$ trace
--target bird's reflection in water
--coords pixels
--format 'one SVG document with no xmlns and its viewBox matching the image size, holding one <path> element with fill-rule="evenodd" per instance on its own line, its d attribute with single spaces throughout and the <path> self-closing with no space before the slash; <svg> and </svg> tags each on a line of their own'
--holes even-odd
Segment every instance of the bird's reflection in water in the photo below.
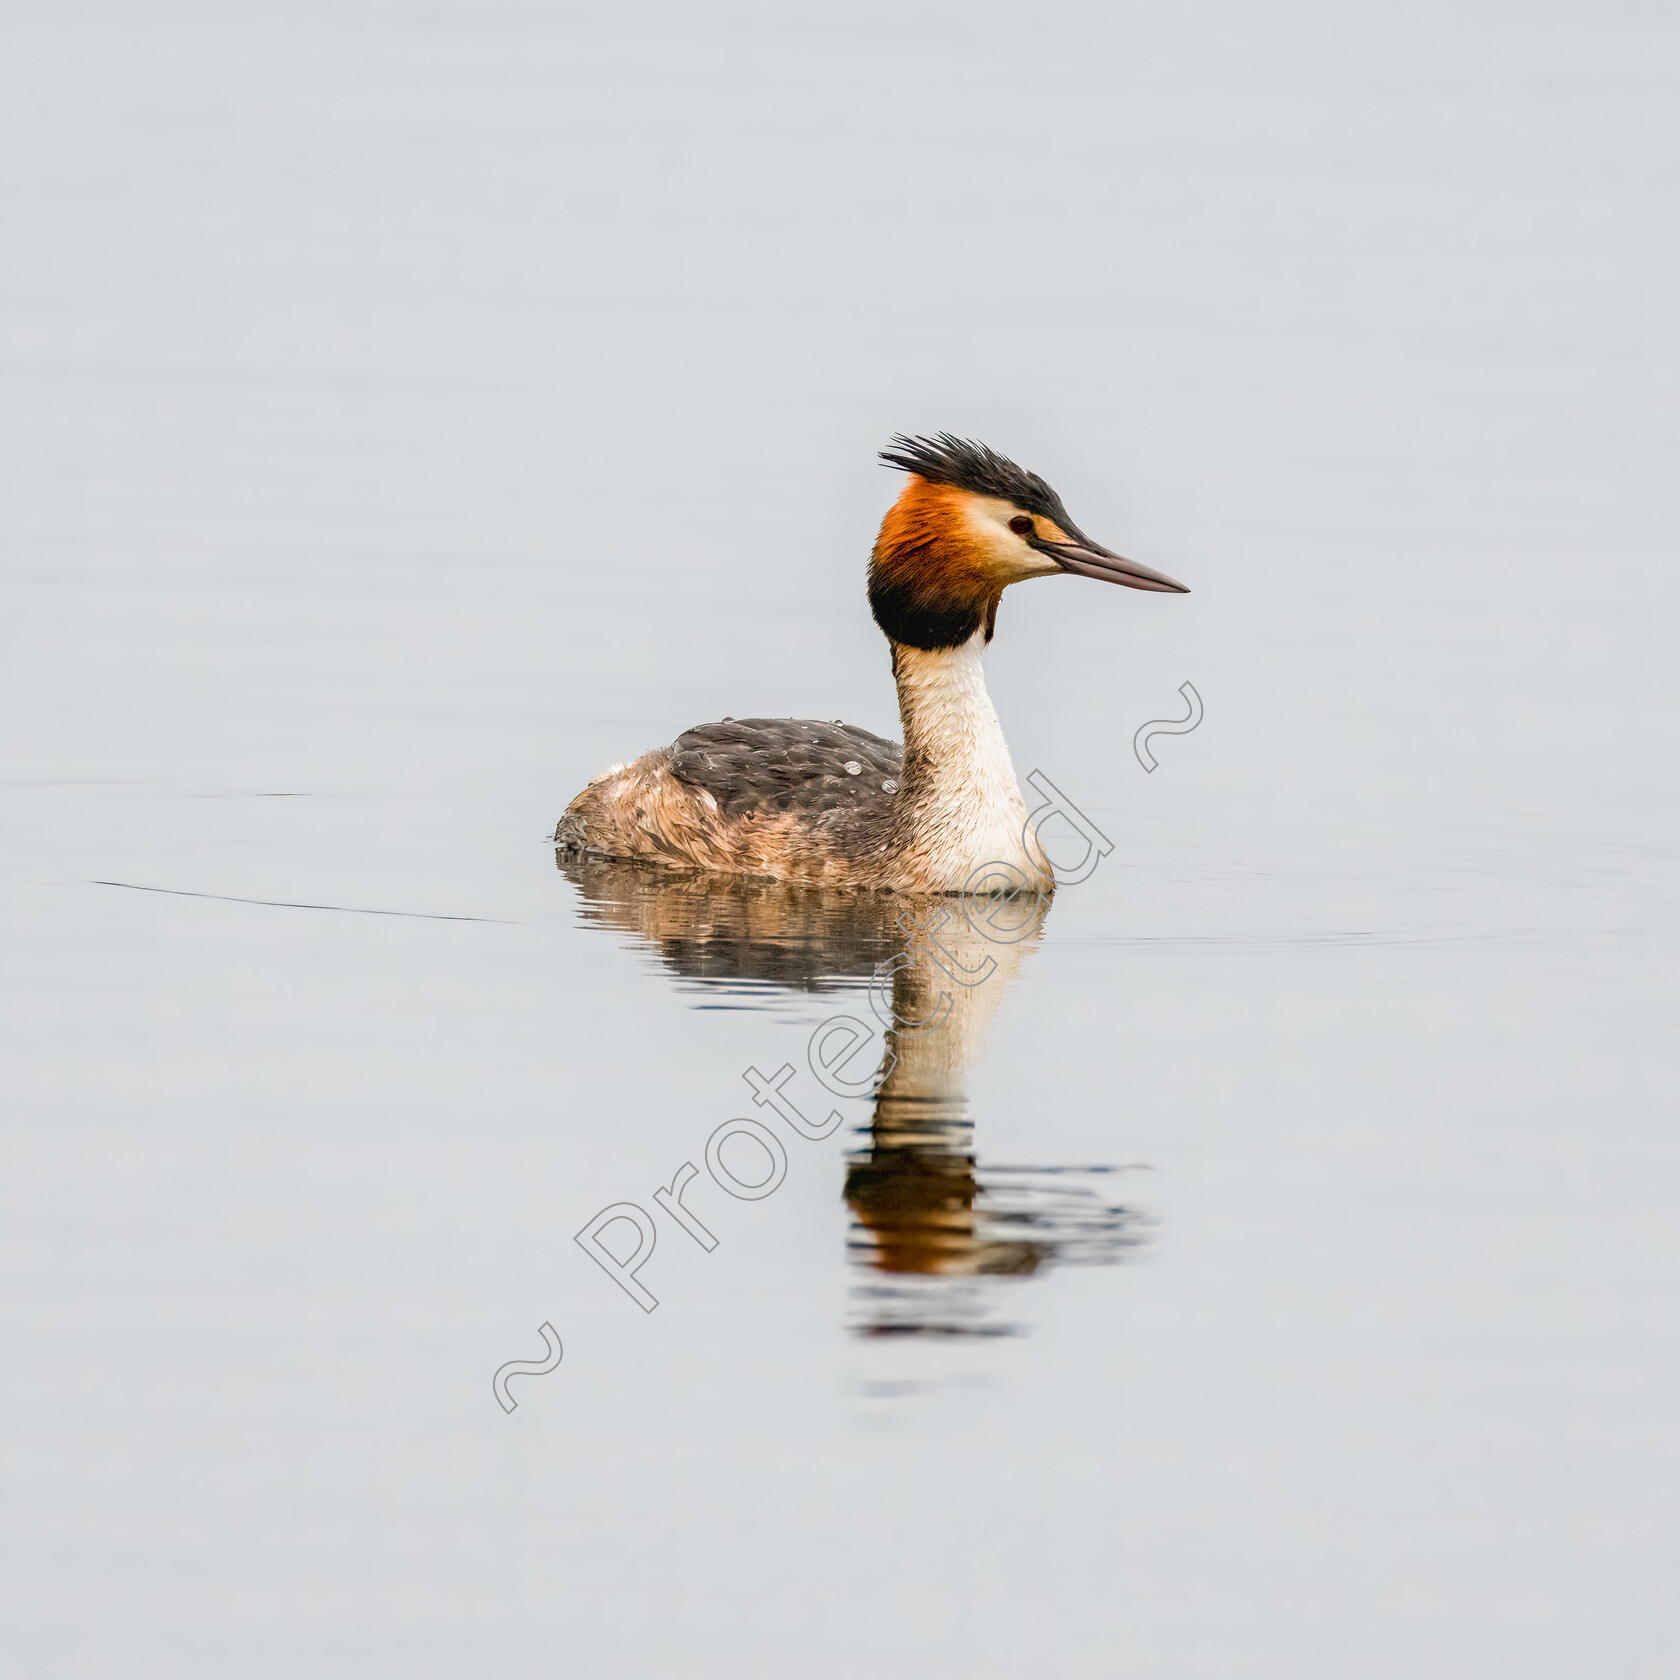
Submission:
<svg viewBox="0 0 1680 1680">
<path fill-rule="evenodd" d="M 1148 1239 L 1145 1215 L 1112 1199 L 1114 1167 L 981 1166 L 977 1157 L 967 1089 L 993 1014 L 1042 933 L 1041 918 L 1013 929 L 1022 912 L 1000 912 L 995 929 L 1013 938 L 982 937 L 957 899 L 862 893 L 586 859 L 560 851 L 556 863 L 580 893 L 582 919 L 650 947 L 700 1007 L 765 1008 L 806 995 L 874 991 L 900 1025 L 888 1031 L 872 1116 L 848 1158 L 844 1195 L 853 1215 L 849 1248 L 855 1270 L 851 1329 L 864 1336 L 997 1336 L 1021 1330 L 999 1311 L 1007 1280 L 1027 1277 L 1054 1264 L 1112 1265 L 1124 1259 Z M 868 1016 L 856 997 L 835 1007 Z"/>
</svg>

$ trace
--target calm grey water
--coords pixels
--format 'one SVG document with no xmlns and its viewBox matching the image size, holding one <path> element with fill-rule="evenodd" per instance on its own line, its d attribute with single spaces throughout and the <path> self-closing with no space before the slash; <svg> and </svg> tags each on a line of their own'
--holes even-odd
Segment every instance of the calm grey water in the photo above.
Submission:
<svg viewBox="0 0 1680 1680">
<path fill-rule="evenodd" d="M 34 1676 L 739 1676 L 1666 1677 L 1676 1671 L 1675 874 L 1680 22 L 1656 4 L 563 6 L 508 3 L 115 6 L 7 7 L 3 81 L 5 1164 L 0 1174 L 9 1671 Z M 543 835 L 590 774 L 724 713 L 838 717 L 897 734 L 884 648 L 862 602 L 861 563 L 896 480 L 871 462 L 889 432 L 948 427 L 1045 472 L 1094 536 L 1192 585 L 1179 600 L 1060 580 L 1009 592 L 989 667 L 1019 771 L 1043 770 L 1116 844 L 900 1076 L 814 1143 L 784 1129 L 786 1180 L 760 1201 L 722 1195 L 703 1166 L 716 1127 L 757 1114 L 742 1072 L 795 1064 L 826 1017 L 852 1011 L 895 929 L 831 905 L 557 868 Z M 644 1314 L 571 1240 L 609 1203 L 651 1200 L 687 1160 L 710 1254 L 660 1214 Z M 1188 680 L 1206 720 L 1136 761 L 1134 730 L 1181 715 Z M 550 1323 L 565 1361 L 493 1395 L 498 1367 L 543 1356 Z"/>
</svg>

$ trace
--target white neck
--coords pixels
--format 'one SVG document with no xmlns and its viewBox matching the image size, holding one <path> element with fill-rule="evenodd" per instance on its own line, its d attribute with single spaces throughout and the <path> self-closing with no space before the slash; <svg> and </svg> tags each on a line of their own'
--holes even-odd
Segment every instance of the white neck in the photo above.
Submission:
<svg viewBox="0 0 1680 1680">
<path fill-rule="evenodd" d="M 912 816 L 911 858 L 928 889 L 958 891 L 977 868 L 999 861 L 1028 874 L 1037 887 L 1051 884 L 1028 859 L 1021 839 L 1027 813 L 999 721 L 985 685 L 982 658 L 985 637 L 981 631 L 957 648 L 925 650 L 894 643 L 901 718 L 904 732 L 904 798 Z"/>
</svg>

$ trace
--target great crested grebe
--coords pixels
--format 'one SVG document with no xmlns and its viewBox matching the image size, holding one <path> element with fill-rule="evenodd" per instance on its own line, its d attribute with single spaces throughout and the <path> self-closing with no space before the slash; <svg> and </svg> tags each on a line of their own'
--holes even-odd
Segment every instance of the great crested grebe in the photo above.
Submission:
<svg viewBox="0 0 1680 1680">
<path fill-rule="evenodd" d="M 729 719 L 689 729 L 672 744 L 598 775 L 570 804 L 553 837 L 567 850 L 674 866 L 857 888 L 956 893 L 986 864 L 1005 863 L 1024 873 L 1041 892 L 1054 884 L 1046 859 L 1023 838 L 1028 814 L 983 676 L 982 651 L 993 636 L 1001 591 L 1014 582 L 1069 573 L 1148 591 L 1188 593 L 1186 587 L 1085 537 L 1046 481 L 978 443 L 943 433 L 934 439 L 899 436 L 879 458 L 911 476 L 884 520 L 868 568 L 868 593 L 874 618 L 889 640 L 905 745 L 901 747 L 853 725 L 794 719 Z"/>
</svg>

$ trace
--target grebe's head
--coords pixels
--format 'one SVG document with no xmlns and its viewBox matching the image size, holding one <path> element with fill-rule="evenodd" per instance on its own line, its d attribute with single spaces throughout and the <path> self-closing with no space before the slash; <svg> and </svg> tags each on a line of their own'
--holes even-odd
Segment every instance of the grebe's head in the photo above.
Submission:
<svg viewBox="0 0 1680 1680">
<path fill-rule="evenodd" d="M 980 444 L 943 433 L 934 439 L 898 436 L 879 458 L 911 476 L 883 522 L 869 568 L 869 598 L 877 624 L 895 641 L 926 649 L 961 646 L 983 626 L 990 641 L 1003 587 L 1031 578 L 1071 573 L 1147 591 L 1189 593 L 1183 584 L 1121 557 L 1085 536 L 1073 522 L 1058 496 L 1044 480 Z"/>
</svg>

